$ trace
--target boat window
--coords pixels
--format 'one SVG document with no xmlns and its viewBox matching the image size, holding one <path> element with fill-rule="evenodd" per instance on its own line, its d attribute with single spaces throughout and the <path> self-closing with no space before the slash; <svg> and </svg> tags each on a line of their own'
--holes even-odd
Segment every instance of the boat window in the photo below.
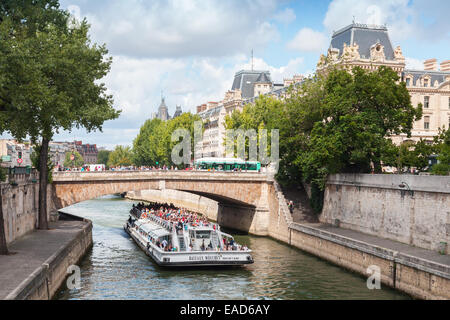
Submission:
<svg viewBox="0 0 450 320">
<path fill-rule="evenodd" d="M 196 234 L 196 238 L 199 239 L 209 239 L 210 237 L 210 231 L 198 231 L 197 229 Z"/>
</svg>

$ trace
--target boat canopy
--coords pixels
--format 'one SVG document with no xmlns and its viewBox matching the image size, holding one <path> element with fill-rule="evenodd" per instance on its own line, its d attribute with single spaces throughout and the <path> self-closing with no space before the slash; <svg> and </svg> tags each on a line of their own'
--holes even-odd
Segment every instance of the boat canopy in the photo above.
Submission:
<svg viewBox="0 0 450 320">
<path fill-rule="evenodd" d="M 162 226 L 151 223 L 144 223 L 140 225 L 140 227 L 141 229 L 152 237 L 155 238 L 159 238 L 161 237 L 170 235 L 170 232 Z"/>
</svg>

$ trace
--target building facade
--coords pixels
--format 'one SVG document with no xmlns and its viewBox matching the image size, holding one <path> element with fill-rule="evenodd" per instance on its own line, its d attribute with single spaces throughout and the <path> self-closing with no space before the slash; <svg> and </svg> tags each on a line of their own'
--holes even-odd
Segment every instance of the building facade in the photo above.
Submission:
<svg viewBox="0 0 450 320">
<path fill-rule="evenodd" d="M 83 159 L 85 164 L 97 164 L 98 160 L 98 150 L 96 144 L 83 144 L 82 141 L 74 141 L 74 146 L 76 151 L 81 155 Z"/>
<path fill-rule="evenodd" d="M 411 96 L 411 103 L 415 107 L 422 103 L 423 109 L 423 117 L 414 123 L 409 139 L 405 134 L 392 136 L 393 143 L 400 144 L 409 140 L 418 141 L 422 139 L 430 143 L 438 133 L 440 128 L 449 128 L 450 122 L 450 60 L 442 62 L 439 69 L 436 59 L 425 60 L 423 70 L 410 70 L 405 68 L 405 60 L 400 45 L 394 48 L 390 40 L 386 26 L 379 26 L 354 23 L 333 33 L 327 55 L 321 55 L 317 66 L 318 70 L 324 69 L 331 64 L 337 64 L 350 69 L 357 66 L 367 70 L 375 70 L 381 66 L 388 66 L 398 73 L 402 81 L 404 81 Z"/>
<path fill-rule="evenodd" d="M 202 140 L 195 147 L 197 157 L 226 157 L 226 151 L 225 140 L 226 136 L 225 117 L 232 114 L 235 110 L 242 111 L 244 106 L 249 103 L 253 103 L 258 96 L 263 95 L 269 95 L 279 99 L 283 98 L 286 92 L 289 87 L 303 81 L 303 77 L 299 75 L 295 75 L 292 79 L 284 79 L 284 83 L 276 83 L 271 80 L 270 71 L 241 70 L 236 73 L 233 81 L 232 88 L 226 92 L 223 99 L 219 102 L 210 102 L 197 106 L 197 114 L 202 118 L 204 130 Z"/>
</svg>

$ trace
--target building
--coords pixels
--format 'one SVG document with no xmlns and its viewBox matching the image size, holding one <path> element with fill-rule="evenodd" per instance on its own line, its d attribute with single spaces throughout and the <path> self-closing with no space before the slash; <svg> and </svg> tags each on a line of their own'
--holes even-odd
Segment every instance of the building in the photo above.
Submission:
<svg viewBox="0 0 450 320">
<path fill-rule="evenodd" d="M 183 114 L 182 109 L 180 105 L 177 105 L 173 116 L 172 118 L 169 114 L 168 108 L 165 102 L 165 98 L 163 97 L 162 96 L 160 105 L 158 108 L 158 112 L 156 113 L 152 113 L 151 118 L 152 119 L 158 118 L 159 119 L 163 121 L 166 121 L 177 117 Z"/>
<path fill-rule="evenodd" d="M 98 158 L 98 150 L 96 144 L 82 144 L 82 141 L 74 141 L 74 146 L 76 151 L 81 155 L 83 159 L 85 164 L 97 164 Z"/>
<path fill-rule="evenodd" d="M 54 166 L 57 167 L 64 166 L 64 162 L 66 157 L 66 153 L 72 151 L 74 147 L 74 143 L 70 142 L 50 142 L 49 145 L 49 156 Z"/>
<path fill-rule="evenodd" d="M 350 69 L 357 66 L 367 70 L 375 70 L 381 66 L 388 66 L 398 73 L 402 81 L 404 81 L 411 96 L 412 105 L 416 107 L 421 103 L 423 107 L 423 115 L 422 119 L 414 123 L 410 139 L 405 135 L 392 136 L 392 140 L 398 144 L 410 140 L 417 141 L 421 139 L 431 142 L 438 133 L 438 129 L 443 127 L 448 128 L 450 124 L 450 60 L 441 62 L 439 71 L 437 59 L 430 59 L 425 61 L 423 70 L 411 70 L 405 69 L 405 60 L 400 45 L 394 48 L 390 40 L 386 26 L 379 26 L 354 23 L 333 33 L 327 55 L 321 55 L 317 66 L 319 71 L 324 69 L 331 64 L 338 64 Z"/>
<path fill-rule="evenodd" d="M 183 112 L 182 111 L 181 106 L 177 105 L 176 108 L 176 110 L 173 116 L 173 118 L 175 118 L 182 115 Z"/>
<path fill-rule="evenodd" d="M 202 118 L 204 130 L 203 135 L 203 140 L 195 146 L 196 153 L 198 157 L 226 157 L 226 147 L 224 144 L 226 136 L 225 121 L 225 117 L 236 110 L 242 111 L 245 104 L 252 103 L 261 95 L 269 95 L 279 99 L 285 97 L 286 92 L 289 87 L 303 81 L 303 77 L 299 75 L 295 75 L 292 79 L 284 79 L 284 83 L 274 83 L 271 79 L 269 71 L 257 71 L 241 70 L 236 73 L 234 79 L 231 89 L 226 92 L 222 101 L 218 102 L 208 102 L 201 105 L 197 106 L 197 114 Z"/>
<path fill-rule="evenodd" d="M 268 71 L 241 70 L 235 74 L 233 84 L 231 90 L 240 90 L 242 99 L 252 98 L 256 95 L 258 95 L 255 90 L 265 90 L 269 91 L 272 84 L 270 77 L 270 72 Z M 256 82 L 259 84 L 255 86 Z"/>
<path fill-rule="evenodd" d="M 170 118 L 168 111 L 168 108 L 165 103 L 165 99 L 166 98 L 162 97 L 160 105 L 158 109 L 157 118 L 162 120 L 165 121 L 169 120 Z"/>
<path fill-rule="evenodd" d="M 0 156 L 2 160 L 2 167 L 21 167 L 32 166 L 31 156 L 33 149 L 29 141 L 25 141 L 20 143 L 13 139 L 0 139 Z M 21 159 L 21 164 L 20 162 L 19 158 Z"/>
</svg>

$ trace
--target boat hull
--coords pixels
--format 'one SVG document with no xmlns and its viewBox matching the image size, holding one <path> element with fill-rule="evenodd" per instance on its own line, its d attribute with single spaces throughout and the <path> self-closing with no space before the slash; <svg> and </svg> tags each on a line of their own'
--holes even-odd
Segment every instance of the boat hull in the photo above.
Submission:
<svg viewBox="0 0 450 320">
<path fill-rule="evenodd" d="M 249 252 L 231 251 L 222 251 L 218 252 L 214 251 L 190 252 L 164 252 L 152 247 L 147 247 L 146 243 L 140 239 L 134 231 L 129 228 L 127 224 L 125 224 L 124 229 L 138 246 L 160 266 L 169 267 L 188 267 L 211 266 L 238 266 L 247 264 L 251 264 L 254 262 Z"/>
</svg>

